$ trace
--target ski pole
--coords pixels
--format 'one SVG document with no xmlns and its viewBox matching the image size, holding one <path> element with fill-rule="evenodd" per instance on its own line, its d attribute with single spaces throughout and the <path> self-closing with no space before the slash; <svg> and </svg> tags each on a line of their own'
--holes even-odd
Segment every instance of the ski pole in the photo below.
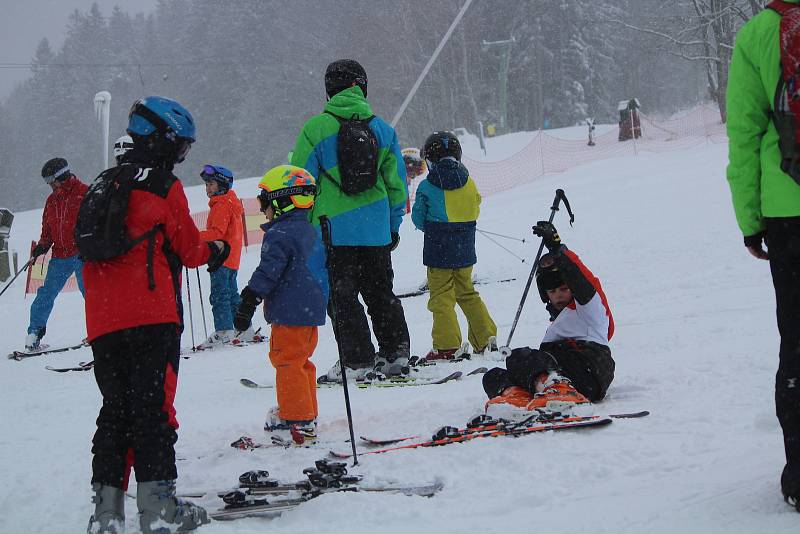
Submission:
<svg viewBox="0 0 800 534">
<path fill-rule="evenodd" d="M 538 268 L 538 264 L 544 247 L 544 240 L 542 239 L 521 299 L 504 349 L 510 349 L 510 344 L 524 305 L 526 299 L 533 279 Z M 552 223 L 556 212 L 559 210 L 559 205 L 562 199 L 570 217 L 570 226 L 574 221 L 574 215 L 571 210 L 568 199 L 562 189 L 557 189 L 553 203 L 550 209 L 551 211 L 548 222 Z"/>
<path fill-rule="evenodd" d="M 341 372 L 345 403 L 354 462 L 353 466 L 358 465 L 358 460 L 356 447 L 349 394 L 346 375 L 346 368 L 343 361 L 342 352 L 339 317 L 337 308 L 334 288 L 335 282 L 332 278 L 331 258 L 332 254 L 332 249 L 329 220 L 326 216 L 321 216 L 320 221 L 323 242 L 324 242 L 326 253 L 326 266 L 329 278 L 330 297 L 333 325 L 339 358 L 339 363 Z"/>
<path fill-rule="evenodd" d="M 26 264 L 21 267 L 15 274 L 12 278 L 0 292 L 0 296 L 5 292 L 22 272 L 23 272 L 35 261 L 36 257 L 31 257 Z"/>
<path fill-rule="evenodd" d="M 193 319 L 191 299 L 191 295 L 189 277 L 189 271 L 188 267 L 185 267 L 186 274 L 187 288 L 189 315 L 190 329 L 192 345 L 192 351 L 196 350 L 193 323 Z"/>
<path fill-rule="evenodd" d="M 204 308 L 204 302 L 202 292 L 202 288 L 200 279 L 199 268 L 195 268 L 197 279 L 200 300 L 201 312 L 203 321 L 204 333 L 207 340 L 208 334 L 206 322 L 206 318 Z"/>
</svg>

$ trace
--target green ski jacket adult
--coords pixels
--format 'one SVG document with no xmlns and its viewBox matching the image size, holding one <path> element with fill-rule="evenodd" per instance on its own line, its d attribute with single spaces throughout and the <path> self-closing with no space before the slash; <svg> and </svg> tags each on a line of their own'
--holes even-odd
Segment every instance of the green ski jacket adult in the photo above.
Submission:
<svg viewBox="0 0 800 534">
<path fill-rule="evenodd" d="M 776 89 L 780 76 L 780 15 L 772 10 L 766 9 L 745 24 L 737 34 L 729 74 L 727 93 L 729 156 L 727 178 L 731 189 L 737 222 L 744 236 L 752 236 L 765 229 L 763 218 L 800 217 L 800 185 L 780 169 L 781 154 L 778 144 L 778 135 L 771 118 Z"/>
<path fill-rule="evenodd" d="M 330 219 L 331 241 L 334 246 L 387 246 L 391 241 L 391 233 L 398 232 L 405 211 L 407 192 L 405 167 L 396 134 L 393 128 L 379 117 L 375 117 L 368 123 L 378 142 L 378 169 L 376 186 L 356 195 L 347 195 L 339 188 L 340 178 L 337 154 L 337 139 L 340 123 L 335 117 L 365 119 L 373 115 L 369 104 L 359 87 L 355 86 L 335 94 L 325 105 L 325 112 L 310 118 L 305 124 L 297 139 L 291 158 L 291 164 L 304 168 L 317 179 L 317 195 L 311 213 L 311 222 L 318 226 L 320 216 L 326 216 Z"/>
</svg>

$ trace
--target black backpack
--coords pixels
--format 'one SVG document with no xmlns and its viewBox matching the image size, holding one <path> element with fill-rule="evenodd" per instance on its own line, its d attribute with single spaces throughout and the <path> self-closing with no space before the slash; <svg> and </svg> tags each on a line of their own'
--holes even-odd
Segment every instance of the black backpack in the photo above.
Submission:
<svg viewBox="0 0 800 534">
<path fill-rule="evenodd" d="M 378 143 L 374 133 L 369 126 L 369 122 L 373 119 L 374 115 L 364 119 L 345 119 L 328 112 L 332 116 L 336 118 L 340 125 L 337 137 L 337 151 L 338 167 L 341 181 L 337 184 L 346 195 L 353 195 L 361 193 L 373 188 L 377 182 L 378 150 Z M 323 170 L 324 174 L 336 183 L 330 175 Z"/>
<path fill-rule="evenodd" d="M 105 261 L 124 254 L 144 240 L 148 240 L 148 257 L 147 264 L 150 289 L 154 289 L 155 285 L 152 270 L 152 262 L 157 226 L 135 238 L 131 238 L 124 223 L 127 214 L 130 194 L 138 180 L 146 178 L 145 170 L 129 164 L 108 169 L 99 175 L 90 186 L 79 208 L 75 230 L 75 241 L 83 261 Z"/>
</svg>

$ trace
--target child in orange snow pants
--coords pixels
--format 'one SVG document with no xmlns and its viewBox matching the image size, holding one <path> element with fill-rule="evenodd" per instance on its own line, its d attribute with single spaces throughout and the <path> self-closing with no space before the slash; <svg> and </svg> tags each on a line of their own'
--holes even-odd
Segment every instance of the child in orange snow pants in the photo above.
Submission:
<svg viewBox="0 0 800 534">
<path fill-rule="evenodd" d="M 310 358 L 316 347 L 318 339 L 318 326 L 290 326 L 274 324 L 271 330 L 269 358 L 276 371 L 276 394 L 281 418 L 287 420 L 304 421 L 316 419 L 318 413 L 316 391 L 316 369 Z"/>
</svg>

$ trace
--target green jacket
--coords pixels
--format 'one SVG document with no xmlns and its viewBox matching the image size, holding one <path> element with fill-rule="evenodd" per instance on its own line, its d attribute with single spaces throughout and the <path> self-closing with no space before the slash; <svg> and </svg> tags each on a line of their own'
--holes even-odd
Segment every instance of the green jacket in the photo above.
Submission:
<svg viewBox="0 0 800 534">
<path fill-rule="evenodd" d="M 775 93 L 780 76 L 780 15 L 768 8 L 745 23 L 737 35 L 729 73 L 727 92 L 729 155 L 727 178 L 731 189 L 737 222 L 744 236 L 755 235 L 764 229 L 763 217 L 800 217 L 800 185 L 780 169 L 781 154 L 778 145 L 778 135 L 771 118 Z"/>
<path fill-rule="evenodd" d="M 291 158 L 291 164 L 304 168 L 317 178 L 317 194 L 311 214 L 312 224 L 319 225 L 319 217 L 325 214 L 330 220 L 332 244 L 338 246 L 387 246 L 391 240 L 391 233 L 398 232 L 405 212 L 407 191 L 405 167 L 396 134 L 393 128 L 379 117 L 375 117 L 368 123 L 378 142 L 378 178 L 375 187 L 360 194 L 348 195 L 342 192 L 338 185 L 340 179 L 337 154 L 337 137 L 340 124 L 330 113 L 343 118 L 366 118 L 374 114 L 360 87 L 354 86 L 335 95 L 326 103 L 324 113 L 311 117 L 305 124 L 297 139 Z M 322 168 L 332 177 L 336 183 L 322 173 Z"/>
</svg>

